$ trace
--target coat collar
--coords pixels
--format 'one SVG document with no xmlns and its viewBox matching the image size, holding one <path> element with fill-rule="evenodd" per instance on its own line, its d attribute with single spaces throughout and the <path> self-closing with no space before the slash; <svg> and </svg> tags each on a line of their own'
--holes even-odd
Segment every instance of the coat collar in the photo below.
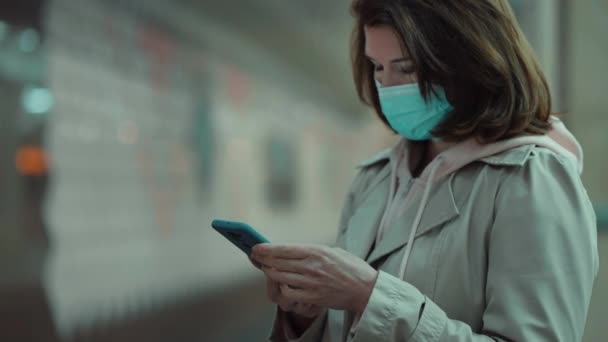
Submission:
<svg viewBox="0 0 608 342">
<path fill-rule="evenodd" d="M 374 242 L 387 202 L 390 183 L 390 167 L 388 163 L 372 181 L 372 187 L 364 196 L 349 221 L 347 229 L 348 233 L 345 242 L 345 246 L 348 251 L 371 263 L 407 244 L 408 233 L 419 205 L 423 190 L 424 184 L 420 182 L 415 183 L 409 193 L 404 210 L 387 226 L 385 235 L 375 247 L 372 253 L 368 256 L 371 247 Z M 432 189 L 416 235 L 418 237 L 459 215 L 451 184 L 452 177 L 438 182 Z"/>
<path fill-rule="evenodd" d="M 394 215 L 395 219 L 386 226 L 384 236 L 368 257 L 369 251 L 375 239 L 388 199 L 390 188 L 391 163 L 387 162 L 370 183 L 370 188 L 362 194 L 362 198 L 349 222 L 347 238 L 345 245 L 350 252 L 372 263 L 406 245 L 413 222 L 421 200 L 425 182 L 420 180 L 415 180 L 407 196 L 401 213 Z M 433 229 L 457 217 L 459 213 L 452 186 L 454 172 L 433 184 L 429 198 L 424 210 L 420 224 L 415 237 L 422 236 Z M 477 160 L 490 165 L 501 166 L 512 166 L 523 165 L 532 152 L 534 145 L 523 145 Z M 379 163 L 389 161 L 394 154 L 396 146 L 379 153 L 358 165 L 359 168 L 371 167 Z M 471 148 L 474 143 L 467 140 L 453 148 Z"/>
<path fill-rule="evenodd" d="M 425 184 L 421 182 L 415 182 L 406 198 L 402 212 L 396 212 L 392 221 L 388 222 L 384 236 L 367 259 L 370 264 L 393 252 L 407 244 L 412 225 L 420 204 Z M 453 175 L 433 185 L 426 205 L 415 237 L 417 238 L 453 219 L 459 215 L 459 211 L 454 196 L 452 188 L 452 181 Z"/>
<path fill-rule="evenodd" d="M 391 168 L 388 162 L 371 182 L 370 190 L 362 194 L 362 198 L 358 202 L 357 209 L 355 210 L 348 223 L 345 245 L 347 250 L 362 259 L 366 258 L 373 243 L 387 202 L 390 184 L 390 174 Z"/>
</svg>

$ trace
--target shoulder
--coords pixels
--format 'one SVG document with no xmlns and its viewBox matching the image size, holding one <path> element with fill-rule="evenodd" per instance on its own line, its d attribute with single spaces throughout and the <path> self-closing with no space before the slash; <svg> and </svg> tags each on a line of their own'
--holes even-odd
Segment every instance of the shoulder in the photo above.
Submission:
<svg viewBox="0 0 608 342">
<path fill-rule="evenodd" d="M 496 196 L 495 210 L 510 214 L 513 221 L 515 216 L 527 217 L 528 220 L 546 223 L 553 222 L 556 226 L 568 219 L 577 218 L 575 221 L 580 225 L 586 225 L 592 226 L 596 223 L 592 204 L 579 174 L 576 163 L 569 158 L 546 148 L 533 146 L 529 148 L 528 154 L 519 165 L 502 169 L 502 174 Z"/>
<path fill-rule="evenodd" d="M 505 174 L 505 182 L 547 183 L 554 181 L 560 183 L 566 180 L 575 181 L 578 186 L 582 187 L 576 161 L 569 157 L 558 153 L 548 148 L 532 145 L 527 145 L 504 152 L 498 155 L 486 158 L 482 161 L 487 164 L 495 166 L 501 166 Z"/>
<path fill-rule="evenodd" d="M 589 274 L 594 273 L 597 266 L 596 245 L 596 219 L 592 204 L 575 165 L 566 157 L 547 148 L 533 147 L 520 165 L 493 170 L 502 173 L 498 190 L 494 197 L 493 223 L 490 229 L 490 238 L 495 250 L 504 248 L 504 256 L 499 263 L 501 268 L 524 273 L 532 273 L 547 272 L 547 268 L 558 264 L 561 269 L 580 269 L 583 265 L 589 268 Z M 556 254 L 577 253 L 578 260 L 571 258 L 556 263 Z M 520 251 L 518 254 L 526 258 L 514 258 L 514 250 Z"/>
<path fill-rule="evenodd" d="M 478 164 L 489 166 L 496 173 L 501 175 L 498 177 L 504 180 L 516 181 L 521 180 L 521 177 L 535 173 L 542 173 L 549 178 L 567 178 L 580 179 L 578 161 L 569 156 L 563 155 L 548 148 L 534 145 L 525 145 L 506 150 L 501 152 L 478 160 Z"/>
<path fill-rule="evenodd" d="M 455 192 L 467 194 L 474 188 L 480 190 L 480 199 L 486 201 L 492 201 L 495 215 L 505 214 L 510 217 L 523 214 L 531 219 L 542 219 L 549 215 L 556 217 L 562 215 L 582 215 L 588 218 L 593 218 L 593 207 L 578 171 L 577 163 L 568 156 L 563 155 L 548 148 L 532 145 L 526 145 L 503 151 L 495 155 L 483 158 L 459 171 L 452 186 Z"/>
</svg>

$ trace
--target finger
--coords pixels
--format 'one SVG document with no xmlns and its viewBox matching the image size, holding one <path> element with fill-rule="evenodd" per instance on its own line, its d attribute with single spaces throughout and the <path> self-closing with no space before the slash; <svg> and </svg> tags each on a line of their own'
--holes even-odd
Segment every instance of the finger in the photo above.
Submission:
<svg viewBox="0 0 608 342">
<path fill-rule="evenodd" d="M 298 303 L 287 298 L 282 295 L 280 289 L 278 292 L 274 297 L 272 301 L 280 307 L 283 311 L 290 312 L 294 311 L 297 307 Z"/>
<path fill-rule="evenodd" d="M 270 278 L 266 276 L 266 285 L 267 295 L 269 299 L 273 302 L 277 301 L 281 295 L 280 284 L 274 281 Z"/>
<path fill-rule="evenodd" d="M 309 245 L 296 245 L 284 244 L 280 245 L 274 244 L 262 244 L 258 245 L 257 244 L 253 254 L 256 258 L 260 256 L 271 256 L 276 258 L 293 259 L 302 259 L 306 258 L 312 254 L 318 254 L 320 250 L 319 246 Z"/>
<path fill-rule="evenodd" d="M 293 312 L 297 307 L 298 302 L 295 302 L 287 300 L 284 300 L 276 303 L 283 311 L 288 312 Z"/>
<path fill-rule="evenodd" d="M 262 267 L 261 263 L 260 263 L 252 258 L 253 257 L 249 257 L 249 260 L 252 265 L 258 269 L 262 270 L 261 269 L 261 265 Z"/>
<path fill-rule="evenodd" d="M 263 268 L 264 273 L 274 281 L 279 283 L 288 285 L 292 287 L 301 288 L 308 288 L 316 286 L 316 282 L 310 278 L 306 276 L 301 274 L 288 272 L 284 272 L 271 268 L 267 268 Z"/>
<path fill-rule="evenodd" d="M 304 316 L 308 318 L 312 318 L 317 316 L 319 311 L 317 306 L 309 304 L 302 303 L 298 303 L 296 307 L 293 310 L 298 314 L 302 316 Z"/>
<path fill-rule="evenodd" d="M 308 273 L 308 271 L 311 266 L 306 262 L 302 259 L 288 259 L 276 258 L 268 256 L 258 257 L 258 262 L 264 266 L 268 268 L 273 268 L 285 272 L 298 273 L 303 274 Z"/>
<path fill-rule="evenodd" d="M 260 243 L 262 244 L 257 244 L 253 246 L 251 252 L 252 250 L 252 255 L 258 254 L 261 251 L 259 250 L 263 250 L 266 248 L 263 246 L 267 245 L 271 245 L 268 243 Z"/>
<path fill-rule="evenodd" d="M 286 288 L 292 288 L 297 289 L 299 288 L 291 285 L 285 284 L 280 284 L 279 287 L 280 292 L 282 293 L 284 291 L 281 289 Z"/>
<path fill-rule="evenodd" d="M 281 296 L 286 299 L 292 301 L 302 303 L 317 305 L 321 305 L 324 303 L 320 303 L 319 295 L 313 291 L 305 288 L 281 287 Z"/>
<path fill-rule="evenodd" d="M 269 292 L 269 297 L 271 301 L 276 304 L 280 307 L 285 311 L 290 311 L 294 310 L 296 302 L 290 300 L 282 295 L 279 288 L 279 284 L 271 280 L 270 283 L 271 283 L 268 290 Z"/>
</svg>

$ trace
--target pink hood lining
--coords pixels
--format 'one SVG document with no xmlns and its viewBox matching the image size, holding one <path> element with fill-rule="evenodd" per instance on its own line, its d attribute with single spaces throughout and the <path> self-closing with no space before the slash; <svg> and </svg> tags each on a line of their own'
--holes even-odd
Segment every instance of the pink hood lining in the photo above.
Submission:
<svg viewBox="0 0 608 342">
<path fill-rule="evenodd" d="M 467 140 L 447 150 L 439 155 L 432 163 L 441 163 L 433 179 L 435 181 L 448 175 L 475 161 L 490 157 L 505 151 L 515 148 L 528 145 L 534 145 L 546 148 L 565 158 L 574 165 L 580 174 L 583 172 L 583 152 L 581 147 L 577 140 L 565 126 L 562 121 L 555 117 L 551 117 L 552 129 L 545 135 L 530 135 L 517 137 L 510 139 L 489 144 L 480 144 L 474 139 Z M 432 167 L 427 167 L 420 176 L 420 180 L 428 180 Z"/>
</svg>

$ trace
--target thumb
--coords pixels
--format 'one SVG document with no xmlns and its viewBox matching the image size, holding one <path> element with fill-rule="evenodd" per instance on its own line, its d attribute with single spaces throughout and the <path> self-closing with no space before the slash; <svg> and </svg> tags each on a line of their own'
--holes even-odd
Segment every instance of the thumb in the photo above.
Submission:
<svg viewBox="0 0 608 342">
<path fill-rule="evenodd" d="M 255 267 L 260 270 L 262 269 L 262 265 L 258 262 L 253 259 L 254 258 L 249 257 L 249 260 L 251 264 Z"/>
</svg>

